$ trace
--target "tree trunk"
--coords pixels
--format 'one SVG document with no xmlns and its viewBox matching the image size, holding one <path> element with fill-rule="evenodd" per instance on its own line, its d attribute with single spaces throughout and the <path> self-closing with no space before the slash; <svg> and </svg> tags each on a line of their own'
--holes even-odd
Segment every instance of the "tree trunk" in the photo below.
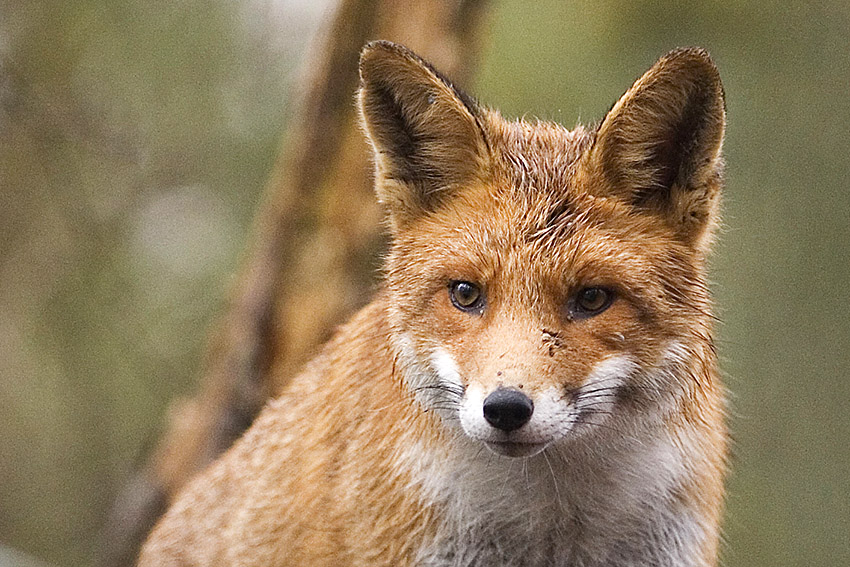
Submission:
<svg viewBox="0 0 850 567">
<path fill-rule="evenodd" d="M 241 271 L 232 289 L 226 312 L 216 326 L 209 342 L 200 389 L 195 397 L 174 402 L 166 431 L 142 468 L 130 479 L 115 504 L 104 533 L 103 566 L 131 566 L 145 536 L 183 485 L 224 451 L 248 427 L 266 401 L 284 387 L 287 381 L 330 335 L 334 327 L 367 301 L 374 287 L 384 241 L 381 235 L 381 214 L 372 191 L 371 158 L 357 119 L 354 97 L 358 82 L 357 64 L 360 48 L 371 39 L 387 39 L 407 45 L 461 84 L 468 83 L 477 62 L 487 7 L 487 0 L 343 0 L 306 62 L 300 103 L 257 216 Z"/>
</svg>

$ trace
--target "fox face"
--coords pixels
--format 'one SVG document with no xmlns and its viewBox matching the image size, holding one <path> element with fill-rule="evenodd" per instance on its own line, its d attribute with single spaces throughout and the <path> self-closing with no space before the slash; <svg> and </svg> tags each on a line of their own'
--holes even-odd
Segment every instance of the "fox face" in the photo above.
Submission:
<svg viewBox="0 0 850 567">
<path fill-rule="evenodd" d="M 717 216 L 722 170 L 720 153 L 725 121 L 722 87 L 715 67 L 703 50 L 689 49 L 673 52 L 658 62 L 617 102 L 598 127 L 569 130 L 554 124 L 511 122 L 471 100 L 417 57 L 400 46 L 381 42 L 368 45 L 361 59 L 360 102 L 364 126 L 375 151 L 378 195 L 387 210 L 393 243 L 386 265 L 391 337 L 408 389 L 420 404 L 472 440 L 503 456 L 526 457 L 588 436 L 618 435 L 671 419 L 699 419 L 699 393 L 714 389 L 710 305 L 703 270 Z"/>
</svg>

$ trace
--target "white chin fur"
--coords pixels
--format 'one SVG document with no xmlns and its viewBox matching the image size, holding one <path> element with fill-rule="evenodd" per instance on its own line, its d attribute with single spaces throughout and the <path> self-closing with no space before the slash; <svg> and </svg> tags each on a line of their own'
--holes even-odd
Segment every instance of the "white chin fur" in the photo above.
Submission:
<svg viewBox="0 0 850 567">
<path fill-rule="evenodd" d="M 486 447 L 493 453 L 498 455 L 516 458 L 520 457 L 525 458 L 533 456 L 540 453 L 547 447 L 548 443 L 524 443 L 502 442 L 485 442 Z"/>
</svg>

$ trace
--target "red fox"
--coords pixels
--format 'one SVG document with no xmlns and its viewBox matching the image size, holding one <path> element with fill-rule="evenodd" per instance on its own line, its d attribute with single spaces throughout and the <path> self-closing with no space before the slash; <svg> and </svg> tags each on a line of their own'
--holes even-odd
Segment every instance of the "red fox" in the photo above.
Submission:
<svg viewBox="0 0 850 567">
<path fill-rule="evenodd" d="M 140 566 L 424 566 L 701 567 L 716 566 L 727 440 L 723 389 L 717 374 L 710 299 L 705 280 L 706 259 L 718 219 L 725 120 L 724 95 L 718 71 L 704 50 L 683 48 L 663 56 L 609 111 L 597 127 L 568 130 L 554 123 L 506 120 L 461 92 L 423 60 L 402 46 L 381 41 L 368 44 L 361 54 L 359 104 L 363 126 L 374 151 L 377 196 L 385 208 L 392 240 L 378 297 L 351 320 L 263 412 L 242 439 L 186 489 L 155 528 L 141 554 Z"/>
</svg>

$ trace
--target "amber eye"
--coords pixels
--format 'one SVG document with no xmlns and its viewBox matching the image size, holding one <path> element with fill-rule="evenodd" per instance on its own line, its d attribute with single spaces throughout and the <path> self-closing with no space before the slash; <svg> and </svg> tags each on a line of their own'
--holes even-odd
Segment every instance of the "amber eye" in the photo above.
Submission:
<svg viewBox="0 0 850 567">
<path fill-rule="evenodd" d="M 483 295 L 480 287 L 473 283 L 465 281 L 453 281 L 450 285 L 449 291 L 452 304 L 457 308 L 463 311 L 479 311 L 483 306 Z"/>
<path fill-rule="evenodd" d="M 576 318 L 584 318 L 593 316 L 599 314 L 610 306 L 614 297 L 614 293 L 610 290 L 600 287 L 588 287 L 580 290 L 575 297 L 571 311 L 571 315 Z"/>
</svg>

